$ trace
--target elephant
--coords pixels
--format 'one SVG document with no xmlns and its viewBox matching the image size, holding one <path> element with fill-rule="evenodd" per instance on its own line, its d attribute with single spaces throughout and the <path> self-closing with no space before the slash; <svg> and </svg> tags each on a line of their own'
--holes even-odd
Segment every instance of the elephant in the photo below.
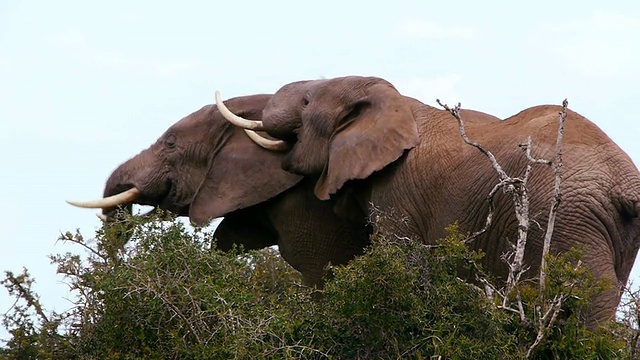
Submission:
<svg viewBox="0 0 640 360">
<path fill-rule="evenodd" d="M 456 119 L 448 112 L 400 94 L 391 83 L 378 77 L 347 76 L 338 78 L 294 82 L 281 87 L 268 102 L 262 113 L 261 121 L 240 117 L 243 122 L 233 122 L 241 128 L 249 124 L 282 141 L 276 144 L 288 146 L 281 164 L 283 169 L 315 181 L 314 192 L 318 199 L 332 201 L 335 213 L 343 217 L 366 217 L 377 211 L 395 220 L 385 222 L 384 232 L 400 237 L 412 237 L 430 245 L 446 235 L 444 227 L 457 222 L 461 232 L 474 232 L 484 228 L 489 209 L 487 196 L 500 179 L 485 155 L 462 140 Z M 584 318 L 589 327 L 614 318 L 622 284 L 626 284 L 640 244 L 640 174 L 628 155 L 594 124 L 574 111 L 567 110 L 563 142 L 562 197 L 551 242 L 551 252 L 556 254 L 577 247 L 584 247 L 583 262 L 597 278 L 614 285 L 594 299 Z M 554 159 L 561 106 L 543 105 L 526 109 L 504 120 L 474 110 L 460 111 L 468 138 L 492 152 L 505 171 L 513 177 L 522 177 L 530 161 L 519 147 L 531 136 L 534 158 Z M 493 221 L 487 230 L 469 244 L 485 253 L 482 263 L 484 270 L 504 281 L 509 271 L 501 257 L 516 242 L 518 226 L 511 195 L 498 192 L 495 196 Z M 555 177 L 551 166 L 535 165 L 528 181 L 531 223 L 525 254 L 525 264 L 530 267 L 523 277 L 533 278 L 538 274 Z"/>
<path fill-rule="evenodd" d="M 324 268 L 329 263 L 336 265 L 343 264 L 362 252 L 369 243 L 369 233 L 365 224 L 348 221 L 335 215 L 331 205 L 316 198 L 313 194 L 313 182 L 280 169 L 283 154 L 265 150 L 251 141 L 243 131 L 231 125 L 223 118 L 215 105 L 207 105 L 187 116 L 173 125 L 151 146 L 115 169 L 107 180 L 102 199 L 84 202 L 69 202 L 76 206 L 102 209 L 101 217 L 108 222 L 114 219 L 117 207 L 122 207 L 131 212 L 132 204 L 150 205 L 173 213 L 179 216 L 188 216 L 191 222 L 198 225 L 205 225 L 215 218 L 224 217 L 214 232 L 218 248 L 227 251 L 235 244 L 242 244 L 246 250 L 261 248 L 277 244 L 281 255 L 290 265 L 301 273 L 304 285 L 321 287 Z M 225 105 L 244 116 L 258 117 L 272 95 L 261 94 L 234 98 L 227 101 Z"/>
</svg>

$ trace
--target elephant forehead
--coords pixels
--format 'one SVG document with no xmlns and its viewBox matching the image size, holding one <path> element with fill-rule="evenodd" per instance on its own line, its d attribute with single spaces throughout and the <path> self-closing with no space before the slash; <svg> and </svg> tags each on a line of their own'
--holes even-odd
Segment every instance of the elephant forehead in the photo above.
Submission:
<svg viewBox="0 0 640 360">
<path fill-rule="evenodd" d="M 305 80 L 291 83 L 285 85 L 278 90 L 264 108 L 263 113 L 270 113 L 285 108 L 290 108 L 299 103 L 299 101 L 306 92 L 310 90 L 312 84 L 318 83 L 318 80 Z"/>
<path fill-rule="evenodd" d="M 171 133 L 176 135 L 200 137 L 207 137 L 211 131 L 222 129 L 223 127 L 227 126 L 227 122 L 219 113 L 216 106 L 212 105 L 207 105 L 183 118 L 171 126 L 167 130 L 163 136 Z"/>
</svg>

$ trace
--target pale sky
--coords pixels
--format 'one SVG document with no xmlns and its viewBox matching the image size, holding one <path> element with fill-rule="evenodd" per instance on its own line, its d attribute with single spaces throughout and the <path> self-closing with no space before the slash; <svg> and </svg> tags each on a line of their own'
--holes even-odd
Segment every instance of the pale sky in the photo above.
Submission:
<svg viewBox="0 0 640 360">
<path fill-rule="evenodd" d="M 36 279 L 35 290 L 41 294 L 45 309 L 61 311 L 69 307 L 67 289 L 46 256 L 50 253 L 81 252 L 81 248 L 55 243 L 60 232 L 79 228 L 88 239 L 101 224 L 92 211 L 69 207 L 64 199 L 91 199 L 101 196 L 104 184 L 113 169 L 154 142 L 171 124 L 214 100 L 214 90 L 220 89 L 224 98 L 255 93 L 272 93 L 285 84 L 297 80 L 352 75 L 380 76 L 392 82 L 403 93 L 435 106 L 437 98 L 505 118 L 531 106 L 548 103 L 559 104 L 567 97 L 571 108 L 597 124 L 640 165 L 640 123 L 633 108 L 640 100 L 640 2 L 636 1 L 410 1 L 201 1 L 27 1 L 0 0 L 0 189 L 3 193 L 0 209 L 0 270 L 19 272 L 25 265 Z M 14 301 L 0 288 L 0 313 L 6 312 Z M 640 284 L 640 266 L 636 266 L 631 276 Z"/>
</svg>

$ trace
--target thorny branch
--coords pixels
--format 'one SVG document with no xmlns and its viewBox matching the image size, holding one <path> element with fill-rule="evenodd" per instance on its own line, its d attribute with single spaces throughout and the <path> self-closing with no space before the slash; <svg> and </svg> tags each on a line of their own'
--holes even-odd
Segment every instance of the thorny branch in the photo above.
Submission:
<svg viewBox="0 0 640 360">
<path fill-rule="evenodd" d="M 484 285 L 487 296 L 492 297 L 495 293 L 503 299 L 502 304 L 499 308 L 519 314 L 522 322 L 528 322 L 523 306 L 520 292 L 516 286 L 520 279 L 521 275 L 530 268 L 524 266 L 524 254 L 530 222 L 529 213 L 529 198 L 527 188 L 527 183 L 534 164 L 554 165 L 554 194 L 549 212 L 549 219 L 545 235 L 540 270 L 540 293 L 541 304 L 545 305 L 544 296 L 547 264 L 546 259 L 549 251 L 556 215 L 561 199 L 560 189 L 562 160 L 562 140 L 568 102 L 565 98 L 562 104 L 562 110 L 560 116 L 554 161 L 533 158 L 531 154 L 532 146 L 532 140 L 529 136 L 527 143 L 521 145 L 529 161 L 523 178 L 517 178 L 508 176 L 492 153 L 468 138 L 460 113 L 461 103 L 452 108 L 437 99 L 437 103 L 453 116 L 457 120 L 460 134 L 466 144 L 473 146 L 487 156 L 499 177 L 500 181 L 490 192 L 487 198 L 489 210 L 484 227 L 470 236 L 466 241 L 472 240 L 487 231 L 492 222 L 494 209 L 493 197 L 500 188 L 506 194 L 511 194 L 515 209 L 515 214 L 518 221 L 518 238 L 513 250 L 503 254 L 503 260 L 509 265 L 509 275 L 504 289 L 497 289 L 481 276 L 475 276 Z M 527 357 L 531 356 L 532 351 L 539 345 L 548 329 L 553 325 L 565 301 L 569 295 L 556 295 L 543 314 L 539 304 L 536 308 L 537 322 L 537 336 L 527 353 Z M 516 302 L 517 310 L 509 305 L 509 294 L 515 289 Z M 570 294 L 574 284 L 570 284 L 568 290 Z"/>
<path fill-rule="evenodd" d="M 21 275 L 16 276 L 10 271 L 5 271 L 5 279 L 2 283 L 6 287 L 10 294 L 17 293 L 16 299 L 24 299 L 29 307 L 32 307 L 44 322 L 50 322 L 42 307 L 38 299 L 31 289 L 33 281 L 30 277 L 26 269 L 24 269 Z"/>
<path fill-rule="evenodd" d="M 78 245 L 79 245 L 94 255 L 105 260 L 107 260 L 106 256 L 87 244 L 84 240 L 83 236 L 79 232 L 78 228 L 75 235 L 72 235 L 69 231 L 64 234 L 61 233 L 59 237 L 56 242 L 57 243 L 58 241 L 65 242 L 69 241 Z"/>
</svg>

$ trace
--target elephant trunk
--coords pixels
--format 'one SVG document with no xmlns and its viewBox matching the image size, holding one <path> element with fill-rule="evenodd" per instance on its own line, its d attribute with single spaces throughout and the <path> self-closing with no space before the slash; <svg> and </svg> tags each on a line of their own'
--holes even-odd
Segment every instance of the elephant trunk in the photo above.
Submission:
<svg viewBox="0 0 640 360">
<path fill-rule="evenodd" d="M 102 207 L 102 214 L 106 215 L 109 221 L 115 214 L 115 210 L 119 208 L 125 210 L 130 214 L 132 211 L 132 205 L 139 196 L 142 189 L 136 184 L 135 177 L 139 175 L 142 165 L 141 157 L 143 157 L 144 152 L 127 161 L 116 168 L 108 178 L 103 193 L 103 197 L 107 198 L 121 194 L 125 194 L 128 192 L 132 192 L 137 195 L 117 205 L 113 206 Z"/>
<path fill-rule="evenodd" d="M 102 209 L 101 215 L 97 215 L 103 220 L 108 220 L 115 212 L 116 208 L 123 208 L 130 213 L 132 209 L 132 204 L 138 201 L 142 194 L 142 190 L 135 178 L 139 178 L 144 175 L 144 158 L 149 150 L 142 151 L 142 153 L 122 164 L 112 172 L 106 183 L 103 193 L 103 198 L 90 201 L 66 201 L 71 205 L 84 208 L 89 208 Z"/>
</svg>

